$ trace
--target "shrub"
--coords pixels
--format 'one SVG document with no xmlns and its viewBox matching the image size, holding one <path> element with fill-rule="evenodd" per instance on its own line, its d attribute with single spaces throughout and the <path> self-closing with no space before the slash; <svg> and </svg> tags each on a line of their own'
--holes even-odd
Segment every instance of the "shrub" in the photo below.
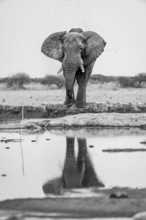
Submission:
<svg viewBox="0 0 146 220">
<path fill-rule="evenodd" d="M 134 77 L 128 77 L 120 76 L 122 77 L 118 77 L 118 81 L 121 87 L 123 88 L 136 87 L 135 85 L 135 81 Z"/>
<path fill-rule="evenodd" d="M 8 77 L 3 77 L 5 78 L 0 78 L 0 84 L 5 83 L 8 81 Z"/>
<path fill-rule="evenodd" d="M 124 88 L 131 88 L 129 87 L 134 88 L 141 88 L 142 86 L 143 81 L 145 84 L 146 82 L 146 75 L 144 74 L 138 74 L 137 76 L 131 77 L 123 77 L 125 76 L 118 77 L 118 81 L 121 87 Z"/>
<path fill-rule="evenodd" d="M 49 85 L 47 86 L 54 84 L 60 89 L 61 88 L 64 86 L 64 78 L 61 76 L 46 75 L 41 81 L 42 84 L 45 85 Z"/>
<path fill-rule="evenodd" d="M 13 75 L 7 79 L 7 86 L 12 88 L 19 89 L 24 89 L 24 84 L 26 84 L 30 82 L 31 81 L 29 75 L 25 73 L 18 73 Z"/>
<path fill-rule="evenodd" d="M 89 80 L 90 82 L 94 84 L 99 83 L 97 82 L 104 83 L 105 81 L 105 76 L 103 75 L 98 74 L 95 74 L 91 75 L 91 76 Z"/>
<path fill-rule="evenodd" d="M 116 82 L 117 81 L 117 77 L 113 76 L 106 76 L 99 74 L 93 74 L 92 76 L 91 74 L 90 81 L 90 82 L 94 84 L 98 83 L 102 83 L 103 85 L 103 83 Z"/>
</svg>

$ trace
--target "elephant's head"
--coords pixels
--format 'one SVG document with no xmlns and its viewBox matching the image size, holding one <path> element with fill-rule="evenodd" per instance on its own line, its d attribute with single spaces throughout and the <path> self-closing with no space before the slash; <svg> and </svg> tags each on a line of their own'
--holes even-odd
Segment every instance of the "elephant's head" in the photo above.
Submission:
<svg viewBox="0 0 146 220">
<path fill-rule="evenodd" d="M 106 43 L 105 42 L 97 33 L 91 31 L 87 31 L 83 32 L 82 29 L 77 28 L 79 29 L 71 29 L 68 33 L 64 31 L 65 32 L 57 32 L 53 34 L 50 35 L 44 42 L 41 49 L 42 53 L 49 57 L 60 61 L 62 64 L 63 73 L 64 73 L 66 89 L 70 92 L 72 90 L 77 70 L 80 68 L 83 74 L 86 67 L 88 65 L 94 61 L 96 60 L 96 59 L 103 51 Z"/>
</svg>

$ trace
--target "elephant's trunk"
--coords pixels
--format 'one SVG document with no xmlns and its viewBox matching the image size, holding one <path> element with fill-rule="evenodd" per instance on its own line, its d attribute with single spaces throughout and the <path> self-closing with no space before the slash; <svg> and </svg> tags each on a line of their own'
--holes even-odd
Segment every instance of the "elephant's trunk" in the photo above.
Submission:
<svg viewBox="0 0 146 220">
<path fill-rule="evenodd" d="M 77 69 L 78 69 L 76 65 L 71 63 L 68 63 L 64 64 L 64 69 L 63 67 L 65 80 L 65 85 L 67 92 L 68 96 L 71 98 L 72 98 L 73 84 L 74 86 L 75 77 Z"/>
<path fill-rule="evenodd" d="M 73 49 L 72 51 L 71 48 L 69 52 L 65 54 L 64 60 L 62 64 L 64 73 L 65 80 L 65 84 L 67 92 L 68 93 L 69 91 L 69 98 L 70 96 L 70 91 L 74 90 L 73 89 L 74 82 L 75 80 L 75 76 L 78 69 L 80 68 L 83 73 L 85 70 L 83 65 L 83 61 L 81 57 L 80 53 L 76 54 Z"/>
</svg>

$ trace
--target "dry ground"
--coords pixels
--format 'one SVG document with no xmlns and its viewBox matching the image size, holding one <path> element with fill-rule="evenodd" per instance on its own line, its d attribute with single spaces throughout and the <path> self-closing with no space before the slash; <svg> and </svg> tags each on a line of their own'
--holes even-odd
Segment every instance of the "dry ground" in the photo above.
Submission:
<svg viewBox="0 0 146 220">
<path fill-rule="evenodd" d="M 36 87 L 32 87 L 27 90 L 1 90 L 0 93 L 0 105 L 20 106 L 22 105 L 33 106 L 37 106 L 49 104 L 60 104 L 64 102 L 65 96 L 65 90 L 64 88 L 60 89 L 46 89 L 46 87 L 43 89 L 38 86 Z M 89 102 L 106 103 L 134 103 L 132 104 L 141 103 L 146 103 L 146 89 L 125 89 L 117 88 L 113 86 L 100 86 L 96 84 L 89 84 L 87 90 L 87 101 Z M 77 87 L 74 89 L 77 90 Z M 38 90 L 36 89 L 38 87 Z"/>
</svg>

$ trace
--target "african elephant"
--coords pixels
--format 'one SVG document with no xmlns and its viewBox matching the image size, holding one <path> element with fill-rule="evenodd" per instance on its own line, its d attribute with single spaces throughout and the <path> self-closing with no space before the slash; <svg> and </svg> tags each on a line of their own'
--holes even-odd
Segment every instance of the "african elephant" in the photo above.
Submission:
<svg viewBox="0 0 146 220">
<path fill-rule="evenodd" d="M 86 104 L 86 91 L 87 83 L 92 71 L 95 61 L 100 55 L 104 50 L 106 43 L 103 38 L 96 33 L 91 31 L 85 31 L 85 33 L 82 29 L 78 28 L 76 29 L 72 29 L 67 33 L 66 31 L 53 33 L 43 42 L 41 50 L 42 53 L 49 57 L 59 61 L 63 64 L 59 72 L 63 71 L 63 73 L 65 80 L 66 95 L 65 104 L 69 106 L 75 103 L 76 107 L 84 107 Z M 76 100 L 75 99 L 73 87 L 76 79 L 78 86 L 78 90 Z"/>
</svg>

